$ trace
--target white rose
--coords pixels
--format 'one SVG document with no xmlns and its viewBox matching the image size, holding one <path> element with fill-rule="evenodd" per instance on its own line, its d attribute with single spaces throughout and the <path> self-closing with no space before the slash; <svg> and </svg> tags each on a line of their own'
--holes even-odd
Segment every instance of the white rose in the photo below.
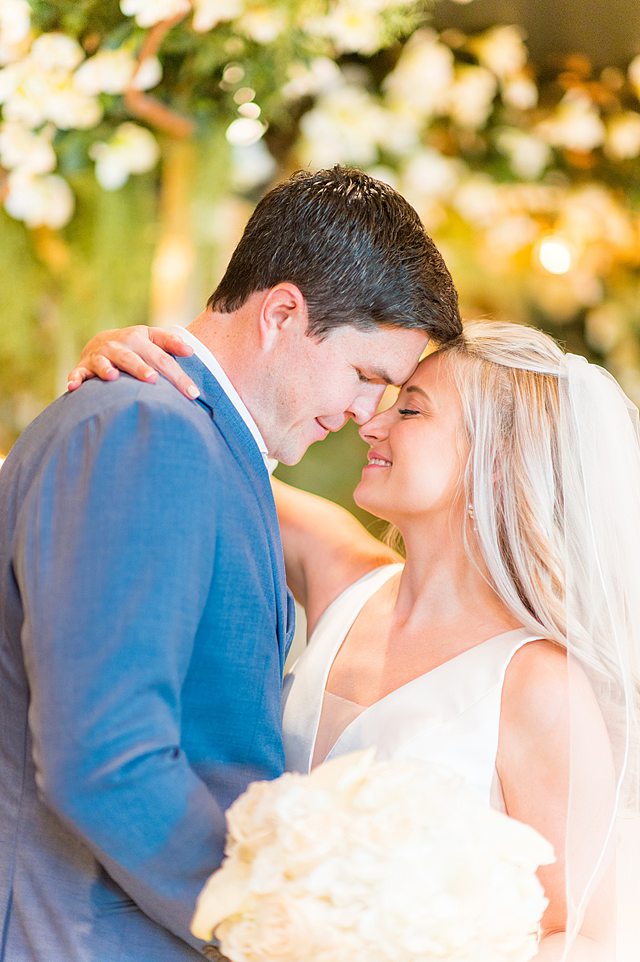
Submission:
<svg viewBox="0 0 640 962">
<path fill-rule="evenodd" d="M 75 74 L 75 82 L 79 89 L 88 95 L 96 95 L 101 93 L 120 94 L 126 89 L 130 82 L 136 67 L 136 61 L 131 52 L 125 49 L 103 50 L 81 64 Z"/>
<path fill-rule="evenodd" d="M 453 121 L 463 128 L 477 129 L 483 127 L 487 120 L 491 111 L 494 98 L 497 92 L 497 83 L 493 74 L 484 67 L 462 66 L 457 69 L 455 81 L 447 93 L 447 110 Z"/>
<path fill-rule="evenodd" d="M 382 25 L 379 14 L 363 0 L 338 0 L 324 16 L 307 19 L 301 24 L 306 31 L 328 38 L 333 44 L 338 53 L 357 52 L 367 55 L 375 52 L 380 48 L 382 41 Z"/>
<path fill-rule="evenodd" d="M 61 33 L 54 32 L 43 34 L 34 40 L 30 51 L 29 58 L 34 65 L 48 71 L 58 70 L 69 72 L 75 69 L 84 59 L 84 52 L 79 44 L 73 39 Z"/>
<path fill-rule="evenodd" d="M 7 178 L 8 191 L 4 203 L 6 209 L 11 216 L 26 223 L 31 228 L 46 226 L 57 229 L 66 225 L 72 217 L 74 206 L 74 198 L 67 182 L 57 175 L 36 176 L 18 171 L 12 171 Z"/>
<path fill-rule="evenodd" d="M 20 169 L 23 173 L 36 174 L 50 173 L 56 166 L 56 156 L 52 146 L 53 129 L 46 128 L 37 134 L 17 122 L 4 122 L 0 127 L 0 163 L 7 169 Z"/>
<path fill-rule="evenodd" d="M 194 11 L 193 28 L 198 32 L 206 32 L 215 27 L 218 23 L 231 21 L 240 15 L 244 9 L 244 0 L 193 0 Z"/>
<path fill-rule="evenodd" d="M 151 89 L 159 83 L 162 77 L 162 67 L 157 57 L 148 57 L 138 67 L 138 62 L 131 52 L 125 49 L 100 51 L 91 58 L 82 63 L 75 73 L 74 78 L 76 86 L 83 92 L 90 95 L 97 95 L 101 93 L 122 94 L 130 84 L 134 89 L 143 90 Z"/>
<path fill-rule="evenodd" d="M 277 167 L 276 162 L 262 140 L 246 146 L 238 146 L 232 147 L 231 165 L 231 179 L 234 189 L 241 192 L 249 190 L 266 183 L 274 176 Z"/>
<path fill-rule="evenodd" d="M 615 160 L 633 159 L 640 155 L 640 114 L 633 111 L 627 111 L 610 119 L 607 129 L 605 148 L 606 153 Z"/>
<path fill-rule="evenodd" d="M 385 78 L 384 88 L 390 103 L 400 110 L 412 109 L 420 116 L 427 116 L 440 111 L 446 99 L 446 93 L 454 80 L 454 58 L 450 49 L 438 41 L 437 35 L 432 30 L 422 30 L 417 32 L 405 46 L 394 70 Z"/>
<path fill-rule="evenodd" d="M 538 124 L 537 131 L 550 145 L 576 151 L 588 152 L 601 145 L 605 141 L 606 130 L 597 110 L 589 98 L 585 94 L 569 92 L 563 99 L 552 117 Z"/>
<path fill-rule="evenodd" d="M 103 112 L 102 106 L 96 97 L 88 95 L 77 86 L 73 75 L 65 75 L 52 73 L 44 78 L 48 88 L 43 103 L 46 118 L 52 121 L 59 129 L 89 129 L 95 126 L 101 120 Z"/>
<path fill-rule="evenodd" d="M 287 26 L 287 20 L 284 10 L 271 7 L 265 3 L 258 6 L 253 6 L 238 18 L 236 26 L 239 31 L 258 43 L 267 44 L 274 42 Z"/>
<path fill-rule="evenodd" d="M 314 96 L 339 86 L 343 81 L 342 74 L 337 64 L 332 60 L 323 57 L 313 59 L 309 64 L 298 62 L 293 63 L 288 70 L 289 79 L 283 88 L 283 95 L 289 99 L 297 99 L 307 96 Z"/>
<path fill-rule="evenodd" d="M 480 174 L 474 174 L 461 184 L 455 194 L 453 203 L 455 208 L 466 220 L 475 225 L 489 227 L 502 213 L 502 206 L 500 196 L 500 189 L 488 175 Z"/>
<path fill-rule="evenodd" d="M 28 35 L 31 27 L 31 9 L 27 0 L 2 0 L 0 7 L 0 44 L 15 46 L 19 45 Z"/>
<path fill-rule="evenodd" d="M 422 200 L 426 198 L 448 198 L 453 193 L 466 169 L 464 163 L 458 159 L 446 157 L 431 148 L 425 148 L 408 160 L 403 172 L 403 185 L 413 197 L 418 197 Z"/>
<path fill-rule="evenodd" d="M 132 173 L 141 173 L 151 169 L 156 163 L 159 157 L 158 144 L 150 131 L 131 122 L 125 122 L 119 126 L 109 142 L 97 142 L 91 146 L 89 153 L 96 162 L 96 177 L 104 190 L 117 190 L 125 184 Z"/>
<path fill-rule="evenodd" d="M 191 0 L 120 0 L 120 9 L 125 16 L 134 17 L 140 27 L 150 27 L 161 21 L 169 19 L 180 14 L 187 14 L 191 9 Z"/>
<path fill-rule="evenodd" d="M 470 42 L 471 48 L 478 58 L 479 62 L 500 78 L 506 78 L 521 71 L 528 59 L 522 33 L 519 27 L 513 26 L 497 26 L 488 30 Z"/>
<path fill-rule="evenodd" d="M 551 151 L 548 144 L 540 138 L 534 135 L 516 128 L 506 128 L 498 131 L 496 138 L 496 144 L 499 150 L 509 158 L 510 166 L 516 175 L 526 180 L 535 180 L 540 176 L 551 161 Z"/>
<path fill-rule="evenodd" d="M 521 111 L 533 109 L 538 104 L 538 89 L 536 85 L 530 78 L 525 75 L 517 75 L 506 78 L 502 83 L 501 90 L 502 101 L 507 105 Z"/>
<path fill-rule="evenodd" d="M 533 831 L 495 812 L 457 776 L 414 762 L 373 762 L 373 752 L 363 752 L 330 761 L 307 776 L 289 775 L 251 789 L 235 803 L 235 823 L 242 822 L 243 842 L 230 841 L 225 863 L 207 884 L 198 902 L 192 930 L 201 938 L 210 938 L 212 927 L 224 953 L 236 962 L 296 962 L 308 958 L 321 962 L 396 962 L 397 958 L 446 958 L 454 962 L 523 962 L 535 953 L 535 931 L 546 903 L 534 870 L 552 858 L 550 846 Z"/>
<path fill-rule="evenodd" d="M 303 136 L 301 151 L 306 161 L 317 167 L 329 167 L 336 163 L 348 162 L 366 166 L 377 160 L 378 144 L 384 141 L 385 131 L 385 114 L 364 88 L 349 83 L 320 97 L 314 108 L 302 116 L 301 125 Z"/>
</svg>

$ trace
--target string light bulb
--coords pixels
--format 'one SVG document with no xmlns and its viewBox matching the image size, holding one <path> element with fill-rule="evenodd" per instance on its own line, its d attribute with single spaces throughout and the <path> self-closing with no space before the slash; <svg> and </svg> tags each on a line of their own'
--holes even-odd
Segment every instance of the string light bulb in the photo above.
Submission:
<svg viewBox="0 0 640 962">
<path fill-rule="evenodd" d="M 573 265 L 573 252 L 569 243 L 561 235 L 548 235 L 541 240 L 536 250 L 537 259 L 544 270 L 551 274 L 558 275 L 568 274 Z"/>
</svg>

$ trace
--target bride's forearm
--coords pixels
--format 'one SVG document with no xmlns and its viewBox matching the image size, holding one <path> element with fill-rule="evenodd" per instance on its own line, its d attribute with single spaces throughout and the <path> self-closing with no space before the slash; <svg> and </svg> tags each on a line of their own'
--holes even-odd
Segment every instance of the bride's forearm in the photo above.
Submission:
<svg viewBox="0 0 640 962">
<path fill-rule="evenodd" d="M 539 949 L 533 962 L 575 962 L 613 962 L 610 954 L 605 947 L 584 936 L 578 936 L 568 955 L 564 957 L 565 935 L 564 931 L 546 936 L 541 940 Z"/>
</svg>

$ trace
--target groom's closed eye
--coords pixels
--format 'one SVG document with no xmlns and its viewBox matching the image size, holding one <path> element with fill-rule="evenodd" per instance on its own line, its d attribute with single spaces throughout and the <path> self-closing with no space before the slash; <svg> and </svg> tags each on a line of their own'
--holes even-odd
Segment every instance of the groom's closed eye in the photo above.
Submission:
<svg viewBox="0 0 640 962">
<path fill-rule="evenodd" d="M 388 374 L 387 372 L 377 369 L 365 372 L 361 369 L 355 368 L 359 380 L 363 383 L 367 383 L 384 384 L 388 386 L 392 385 L 395 383 Z"/>
</svg>

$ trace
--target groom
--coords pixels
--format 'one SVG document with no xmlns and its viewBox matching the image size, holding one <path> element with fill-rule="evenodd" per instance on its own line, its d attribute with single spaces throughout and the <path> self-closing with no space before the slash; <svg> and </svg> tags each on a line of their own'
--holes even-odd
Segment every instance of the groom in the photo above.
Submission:
<svg viewBox="0 0 640 962">
<path fill-rule="evenodd" d="M 196 895 L 223 854 L 224 810 L 251 780 L 278 777 L 283 768 L 279 705 L 283 665 L 294 623 L 266 462 L 267 454 L 292 465 L 310 445 L 353 418 L 360 423 L 372 416 L 386 383 L 400 383 L 410 375 L 428 339 L 447 340 L 461 331 L 456 295 L 447 269 L 412 208 L 389 187 L 355 170 L 337 169 L 296 175 L 272 190 L 257 207 L 218 287 L 186 335 L 196 351 L 181 364 L 201 391 L 197 402 L 188 401 L 164 380 L 148 385 L 123 376 L 113 386 L 94 380 L 53 403 L 23 434 L 0 471 L 0 956 L 2 962 L 175 962 L 216 954 L 188 932 Z"/>
</svg>

